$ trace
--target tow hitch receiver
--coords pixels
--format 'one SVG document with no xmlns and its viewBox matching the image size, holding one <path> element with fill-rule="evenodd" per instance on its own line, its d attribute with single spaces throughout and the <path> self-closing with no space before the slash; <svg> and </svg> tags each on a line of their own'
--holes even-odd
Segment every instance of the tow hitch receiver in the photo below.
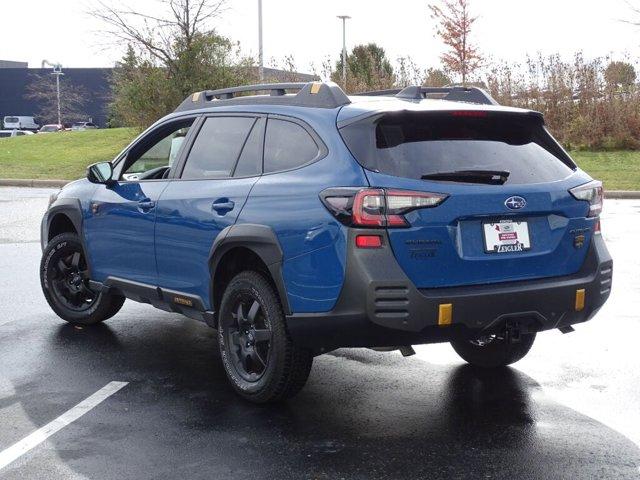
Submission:
<svg viewBox="0 0 640 480">
<path fill-rule="evenodd" d="M 515 320 L 507 320 L 505 327 L 505 335 L 504 337 L 507 343 L 519 343 L 521 340 L 521 328 L 519 322 Z"/>
</svg>

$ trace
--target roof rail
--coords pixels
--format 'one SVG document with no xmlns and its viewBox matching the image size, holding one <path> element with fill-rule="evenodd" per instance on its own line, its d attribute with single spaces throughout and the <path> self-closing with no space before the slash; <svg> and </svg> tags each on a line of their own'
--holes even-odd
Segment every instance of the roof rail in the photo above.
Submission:
<svg viewBox="0 0 640 480">
<path fill-rule="evenodd" d="M 450 101 L 464 102 L 489 105 L 499 105 L 484 89 L 476 87 L 450 86 L 442 87 L 432 87 L 410 86 L 405 88 L 395 96 L 403 99 L 440 99 Z"/>
<path fill-rule="evenodd" d="M 440 99 L 450 101 L 466 102 L 471 103 L 491 105 L 499 105 L 484 89 L 476 87 L 450 86 L 442 87 L 433 87 L 409 86 L 403 89 L 391 89 L 359 93 L 355 96 L 394 96 L 401 99 L 413 100 L 430 99 Z"/>
<path fill-rule="evenodd" d="M 281 83 L 250 85 L 214 90 L 209 90 L 195 93 L 186 98 L 174 112 L 195 110 L 225 105 L 244 104 L 269 104 L 324 108 L 336 108 L 351 103 L 348 97 L 338 85 L 332 82 L 310 82 L 306 83 Z M 269 92 L 269 95 L 236 96 L 245 93 Z M 290 95 L 291 90 L 298 92 Z"/>
</svg>

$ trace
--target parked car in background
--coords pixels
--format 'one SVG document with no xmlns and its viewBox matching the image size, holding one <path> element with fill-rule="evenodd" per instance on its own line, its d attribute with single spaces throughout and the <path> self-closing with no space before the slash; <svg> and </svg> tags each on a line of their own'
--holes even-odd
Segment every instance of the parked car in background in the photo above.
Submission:
<svg viewBox="0 0 640 480">
<path fill-rule="evenodd" d="M 91 129 L 98 129 L 99 127 L 95 124 L 91 122 L 75 122 L 72 126 L 71 130 L 74 131 L 83 131 Z"/>
<path fill-rule="evenodd" d="M 15 130 L 0 130 L 0 138 L 5 138 L 12 137 L 29 135 L 33 135 L 33 132 L 29 131 L 17 130 L 13 129 Z"/>
<path fill-rule="evenodd" d="M 36 123 L 33 116 L 5 116 L 3 121 L 4 129 L 9 130 L 31 130 L 36 131 L 39 129 L 40 125 Z"/>
<path fill-rule="evenodd" d="M 63 131 L 65 130 L 64 126 L 60 124 L 48 124 L 43 126 L 39 129 L 38 133 L 53 133 Z"/>
</svg>

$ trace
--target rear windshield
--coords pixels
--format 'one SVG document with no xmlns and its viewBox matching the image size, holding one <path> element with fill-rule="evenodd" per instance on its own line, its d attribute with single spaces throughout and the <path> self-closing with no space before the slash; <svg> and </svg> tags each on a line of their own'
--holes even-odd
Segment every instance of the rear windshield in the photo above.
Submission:
<svg viewBox="0 0 640 480">
<path fill-rule="evenodd" d="M 17 123 L 19 122 L 19 118 L 15 117 L 5 117 L 5 123 Z"/>
<path fill-rule="evenodd" d="M 507 184 L 521 184 L 556 181 L 566 178 L 575 168 L 574 164 L 545 129 L 541 118 L 517 114 L 502 114 L 467 112 L 426 113 L 422 112 L 400 112 L 379 115 L 342 127 L 341 133 L 345 142 L 359 163 L 369 170 L 400 177 L 419 179 L 426 175 L 472 170 L 505 171 L 510 173 Z"/>
</svg>

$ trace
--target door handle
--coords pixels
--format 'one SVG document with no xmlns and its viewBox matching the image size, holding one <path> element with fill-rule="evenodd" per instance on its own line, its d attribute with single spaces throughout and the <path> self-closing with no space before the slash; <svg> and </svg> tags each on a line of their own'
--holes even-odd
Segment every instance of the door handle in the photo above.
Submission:
<svg viewBox="0 0 640 480">
<path fill-rule="evenodd" d="M 138 207 L 141 211 L 145 212 L 150 210 L 154 208 L 155 206 L 155 202 L 151 200 L 147 199 L 138 202 Z"/>
<path fill-rule="evenodd" d="M 224 199 L 224 201 L 215 201 L 212 205 L 212 209 L 221 214 L 227 213 L 229 211 L 233 210 L 235 206 L 235 202 L 228 200 Z"/>
</svg>

